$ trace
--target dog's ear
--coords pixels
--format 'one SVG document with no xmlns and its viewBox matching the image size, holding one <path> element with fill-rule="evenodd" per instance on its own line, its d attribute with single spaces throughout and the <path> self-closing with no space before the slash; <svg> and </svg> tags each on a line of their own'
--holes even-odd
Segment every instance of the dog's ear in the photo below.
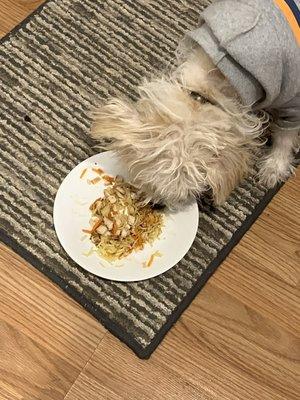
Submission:
<svg viewBox="0 0 300 400">
<path fill-rule="evenodd" d="M 91 115 L 93 120 L 91 128 L 91 135 L 93 138 L 98 140 L 104 138 L 119 140 L 126 144 L 127 141 L 132 143 L 132 138 L 129 137 L 138 133 L 142 125 L 134 104 L 129 101 L 117 98 L 112 98 L 104 105 L 99 106 L 91 112 Z"/>
</svg>

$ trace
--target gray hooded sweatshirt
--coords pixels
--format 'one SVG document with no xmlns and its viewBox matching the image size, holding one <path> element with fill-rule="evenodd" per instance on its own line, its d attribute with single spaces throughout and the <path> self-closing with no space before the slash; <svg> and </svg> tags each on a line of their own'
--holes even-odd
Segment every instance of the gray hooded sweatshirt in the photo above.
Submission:
<svg viewBox="0 0 300 400">
<path fill-rule="evenodd" d="M 300 6 L 300 0 L 217 0 L 206 9 L 201 15 L 201 24 L 199 28 L 187 34 L 202 47 L 238 92 L 244 105 L 251 106 L 254 110 L 265 109 L 273 116 L 275 124 L 284 129 L 300 129 L 300 30 L 299 26 Z"/>
</svg>

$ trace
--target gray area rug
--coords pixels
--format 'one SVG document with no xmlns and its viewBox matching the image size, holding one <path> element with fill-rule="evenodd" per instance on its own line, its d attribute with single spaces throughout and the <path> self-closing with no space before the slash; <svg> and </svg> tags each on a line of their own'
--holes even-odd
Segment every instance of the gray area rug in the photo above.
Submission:
<svg viewBox="0 0 300 400">
<path fill-rule="evenodd" d="M 86 272 L 71 261 L 60 247 L 53 228 L 52 210 L 55 194 L 62 180 L 75 165 L 93 154 L 91 143 L 86 134 L 90 124 L 87 114 L 92 105 L 111 94 L 125 94 L 135 98 L 135 88 L 141 78 L 163 69 L 172 61 L 177 42 L 185 31 L 196 25 L 200 10 L 209 2 L 204 0 L 50 0 L 2 41 L 0 52 L 0 75 L 1 79 L 0 100 L 0 160 L 1 164 L 0 179 L 0 238 L 67 292 L 142 358 L 148 358 L 170 328 L 229 252 L 251 225 L 278 189 L 267 193 L 250 179 L 235 191 L 224 206 L 214 210 L 207 208 L 200 212 L 199 230 L 192 249 L 178 265 L 163 275 L 144 282 L 124 284 L 105 281 Z"/>
</svg>

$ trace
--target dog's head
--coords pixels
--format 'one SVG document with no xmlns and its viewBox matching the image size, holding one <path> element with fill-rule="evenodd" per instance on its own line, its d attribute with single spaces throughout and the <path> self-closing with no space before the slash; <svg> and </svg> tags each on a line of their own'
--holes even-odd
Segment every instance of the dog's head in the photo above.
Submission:
<svg viewBox="0 0 300 400">
<path fill-rule="evenodd" d="M 173 208 L 211 190 L 215 205 L 223 203 L 232 190 L 249 171 L 257 145 L 256 136 L 262 122 L 244 112 L 237 112 L 237 105 L 227 110 L 228 106 L 220 107 L 212 96 L 210 100 L 201 96 L 192 95 L 177 82 L 164 79 L 144 83 L 140 88 L 140 97 L 136 103 L 115 99 L 100 107 L 94 113 L 94 122 L 92 128 L 92 136 L 97 139 L 106 138 L 114 139 L 110 147 L 116 151 L 128 167 L 132 183 L 139 188 L 146 201 L 164 204 Z"/>
</svg>

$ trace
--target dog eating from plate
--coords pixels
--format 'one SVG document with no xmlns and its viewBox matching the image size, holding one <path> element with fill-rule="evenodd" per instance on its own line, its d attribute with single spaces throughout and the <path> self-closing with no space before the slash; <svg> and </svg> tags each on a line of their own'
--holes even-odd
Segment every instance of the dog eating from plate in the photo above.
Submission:
<svg viewBox="0 0 300 400">
<path fill-rule="evenodd" d="M 218 206 L 224 203 L 234 188 L 246 177 L 253 173 L 254 164 L 259 165 L 257 179 L 267 188 L 272 188 L 279 182 L 285 181 L 294 171 L 294 157 L 299 145 L 300 113 L 300 30 L 295 30 L 279 1 L 265 0 L 262 8 L 259 0 L 221 0 L 213 3 L 202 13 L 199 26 L 187 33 L 178 46 L 176 66 L 165 75 L 143 81 L 138 88 L 139 97 L 135 102 L 122 98 L 112 98 L 94 110 L 91 134 L 96 140 L 112 139 L 109 148 L 115 150 L 128 168 L 131 183 L 140 190 L 146 203 L 164 204 L 173 210 L 187 203 L 191 199 L 211 193 L 213 203 Z M 271 134 L 271 147 L 265 146 L 267 131 Z M 299 8 L 300 0 L 294 0 L 294 4 Z"/>
</svg>

